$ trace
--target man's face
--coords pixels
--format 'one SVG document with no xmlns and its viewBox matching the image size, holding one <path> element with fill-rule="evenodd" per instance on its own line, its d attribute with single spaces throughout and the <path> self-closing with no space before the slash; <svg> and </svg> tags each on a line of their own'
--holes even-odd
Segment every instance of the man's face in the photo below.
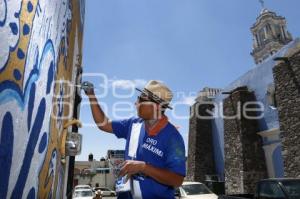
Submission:
<svg viewBox="0 0 300 199">
<path fill-rule="evenodd" d="M 146 95 L 145 94 L 141 94 L 138 98 L 135 104 L 137 109 L 138 116 L 146 120 L 157 119 L 158 116 L 160 112 L 159 104 L 158 104 L 152 100 Z"/>
</svg>

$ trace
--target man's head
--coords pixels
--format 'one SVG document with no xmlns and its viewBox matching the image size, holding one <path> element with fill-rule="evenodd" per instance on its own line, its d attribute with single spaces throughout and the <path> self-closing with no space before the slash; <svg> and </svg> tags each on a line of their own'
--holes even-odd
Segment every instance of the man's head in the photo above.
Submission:
<svg viewBox="0 0 300 199">
<path fill-rule="evenodd" d="M 139 117 L 140 117 L 146 120 L 157 119 L 159 119 L 167 108 L 172 109 L 169 105 L 172 99 L 173 95 L 170 89 L 164 84 L 160 82 L 155 80 L 150 80 L 146 85 L 143 90 L 137 89 L 140 93 L 140 94 L 137 100 L 136 104 Z"/>
</svg>

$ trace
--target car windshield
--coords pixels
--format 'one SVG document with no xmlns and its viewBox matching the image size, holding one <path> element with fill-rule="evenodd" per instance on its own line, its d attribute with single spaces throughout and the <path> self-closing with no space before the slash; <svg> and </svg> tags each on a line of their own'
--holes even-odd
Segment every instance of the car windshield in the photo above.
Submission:
<svg viewBox="0 0 300 199">
<path fill-rule="evenodd" d="M 184 190 L 187 195 L 195 195 L 204 194 L 208 194 L 212 193 L 205 185 L 201 184 L 185 184 L 187 185 L 182 185 L 183 190 Z"/>
<path fill-rule="evenodd" d="M 109 191 L 109 189 L 100 187 L 96 187 L 95 190 L 108 191 Z"/>
<path fill-rule="evenodd" d="M 78 191 L 75 191 L 74 196 L 75 197 L 82 197 L 93 196 L 92 191 L 88 190 L 82 190 Z"/>
<path fill-rule="evenodd" d="M 79 185 L 81 186 L 76 186 L 75 189 L 87 189 L 91 187 L 87 185 Z"/>
<path fill-rule="evenodd" d="M 283 181 L 282 183 L 284 186 L 287 192 L 288 192 L 289 198 L 294 199 L 299 199 L 300 197 L 300 180 L 294 181 Z"/>
</svg>

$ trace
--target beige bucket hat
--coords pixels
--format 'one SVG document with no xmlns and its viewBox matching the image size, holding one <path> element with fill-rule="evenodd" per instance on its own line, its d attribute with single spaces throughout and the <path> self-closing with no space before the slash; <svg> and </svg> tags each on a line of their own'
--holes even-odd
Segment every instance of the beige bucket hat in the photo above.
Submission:
<svg viewBox="0 0 300 199">
<path fill-rule="evenodd" d="M 166 85 L 159 81 L 155 80 L 150 80 L 145 86 L 143 90 L 142 90 L 138 88 L 135 89 L 143 94 L 144 94 L 150 99 L 154 101 L 159 104 L 163 104 L 163 107 L 171 109 L 173 108 L 169 106 L 169 104 L 173 98 L 173 94 L 172 92 Z"/>
</svg>

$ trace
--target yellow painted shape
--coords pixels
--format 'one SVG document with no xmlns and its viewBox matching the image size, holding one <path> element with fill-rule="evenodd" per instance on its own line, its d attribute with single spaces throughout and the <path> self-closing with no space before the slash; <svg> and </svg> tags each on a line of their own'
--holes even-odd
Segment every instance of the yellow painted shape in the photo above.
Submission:
<svg viewBox="0 0 300 199">
<path fill-rule="evenodd" d="M 20 13 L 20 19 L 19 30 L 20 37 L 19 42 L 15 50 L 11 52 L 10 51 L 9 60 L 4 70 L 0 75 L 0 82 L 2 82 L 6 80 L 10 80 L 14 82 L 19 86 L 20 90 L 22 90 L 22 87 L 24 79 L 24 75 L 26 56 L 31 34 L 31 30 L 32 24 L 36 9 L 38 0 L 30 0 L 31 3 L 34 9 L 30 12 L 28 12 L 27 7 L 29 0 L 23 0 L 22 3 L 22 7 Z M 19 70 L 22 76 L 20 80 L 16 80 L 13 73 L 14 73 L 15 68 Z M 30 31 L 28 35 L 23 36 L 23 28 L 26 23 L 30 28 Z M 23 59 L 19 59 L 17 55 L 18 49 L 21 49 L 24 53 L 25 57 Z"/>
</svg>

